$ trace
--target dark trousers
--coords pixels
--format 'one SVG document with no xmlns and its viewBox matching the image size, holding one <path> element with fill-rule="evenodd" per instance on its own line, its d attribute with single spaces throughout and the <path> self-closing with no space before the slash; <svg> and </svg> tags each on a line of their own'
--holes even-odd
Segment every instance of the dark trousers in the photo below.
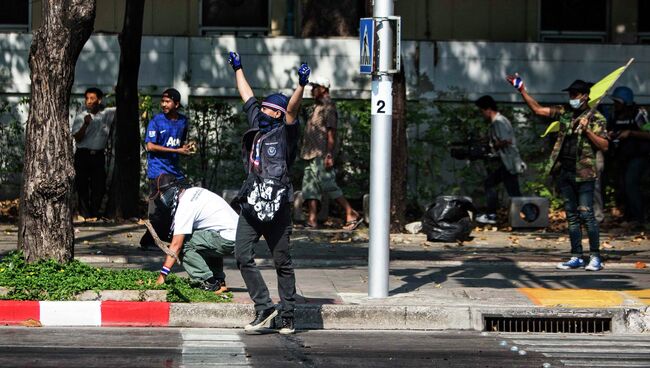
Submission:
<svg viewBox="0 0 650 368">
<path fill-rule="evenodd" d="M 171 241 L 171 235 L 170 230 L 172 222 L 171 213 L 169 209 L 157 204 L 157 201 L 149 199 L 148 206 L 148 218 L 157 234 L 160 239 L 164 241 Z M 140 240 L 140 245 L 145 248 L 156 246 L 152 236 L 147 229 L 145 233 Z M 149 198 L 150 198 L 157 193 L 157 186 L 155 180 L 149 180 Z"/>
<path fill-rule="evenodd" d="M 278 289 L 281 302 L 281 315 L 292 319 L 294 313 L 296 292 L 294 271 L 289 249 L 290 237 L 292 230 L 292 224 L 289 203 L 281 207 L 273 220 L 265 223 L 258 221 L 243 214 L 240 215 L 236 234 L 235 249 L 235 255 L 238 266 L 251 298 L 254 302 L 256 311 L 262 311 L 274 307 L 266 284 L 255 262 L 255 256 L 254 247 L 258 242 L 261 236 L 264 236 L 273 257 L 278 283 Z"/>
<path fill-rule="evenodd" d="M 564 207 L 567 219 L 571 248 L 571 255 L 579 257 L 583 256 L 582 241 L 582 224 L 586 227 L 589 240 L 589 246 L 591 255 L 599 255 L 599 225 L 595 218 L 593 210 L 593 202 L 595 181 L 576 182 L 576 171 L 561 170 L 558 180 L 558 189 L 564 201 Z"/>
<path fill-rule="evenodd" d="M 634 157 L 626 163 L 623 179 L 623 185 L 619 187 L 625 192 L 625 212 L 626 216 L 629 220 L 636 221 L 642 224 L 645 220 L 645 216 L 644 199 L 641 190 L 641 180 L 647 171 L 648 165 L 648 157 Z"/>
<path fill-rule="evenodd" d="M 74 159 L 75 179 L 75 187 L 77 192 L 80 215 L 84 217 L 98 217 L 105 192 L 106 181 L 105 160 L 104 150 L 95 151 L 83 148 L 78 148 L 75 153 Z"/>
<path fill-rule="evenodd" d="M 520 197 L 521 195 L 518 180 L 518 176 L 510 173 L 501 162 L 496 170 L 488 172 L 488 176 L 484 182 L 484 186 L 487 199 L 487 214 L 496 214 L 498 206 L 498 194 L 496 188 L 500 183 L 503 183 L 509 196 L 511 197 Z"/>
<path fill-rule="evenodd" d="M 615 155 L 608 156 L 605 168 L 605 178 L 604 182 L 614 186 L 615 190 L 615 199 L 617 207 L 624 206 L 625 210 L 625 219 L 629 221 L 645 222 L 645 213 L 644 198 L 641 189 L 641 182 L 650 166 L 650 160 L 647 156 L 631 157 L 625 157 Z"/>
</svg>

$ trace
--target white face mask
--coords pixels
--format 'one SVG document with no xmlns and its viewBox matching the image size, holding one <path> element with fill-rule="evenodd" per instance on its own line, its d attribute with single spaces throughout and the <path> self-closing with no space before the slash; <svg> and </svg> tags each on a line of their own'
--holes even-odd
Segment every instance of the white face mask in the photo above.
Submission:
<svg viewBox="0 0 650 368">
<path fill-rule="evenodd" d="M 582 99 L 570 99 L 569 102 L 570 107 L 573 109 L 579 109 L 582 104 Z"/>
</svg>

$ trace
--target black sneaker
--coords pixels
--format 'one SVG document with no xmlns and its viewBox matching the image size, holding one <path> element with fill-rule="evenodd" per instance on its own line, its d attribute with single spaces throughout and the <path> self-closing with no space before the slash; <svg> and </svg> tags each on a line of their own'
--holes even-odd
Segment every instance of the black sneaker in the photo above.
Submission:
<svg viewBox="0 0 650 368">
<path fill-rule="evenodd" d="M 278 332 L 283 335 L 287 335 L 295 333 L 294 320 L 294 318 L 290 317 L 282 317 L 281 320 L 281 327 Z"/>
<path fill-rule="evenodd" d="M 216 294 L 220 294 L 228 290 L 224 279 L 216 279 L 213 277 L 210 278 L 201 282 L 199 287 L 203 290 L 207 291 L 211 291 L 215 293 Z"/>
<path fill-rule="evenodd" d="M 263 311 L 256 312 L 254 320 L 244 327 L 245 332 L 254 332 L 259 330 L 263 328 L 268 323 L 273 320 L 273 319 L 278 313 L 275 308 L 271 307 Z"/>
</svg>

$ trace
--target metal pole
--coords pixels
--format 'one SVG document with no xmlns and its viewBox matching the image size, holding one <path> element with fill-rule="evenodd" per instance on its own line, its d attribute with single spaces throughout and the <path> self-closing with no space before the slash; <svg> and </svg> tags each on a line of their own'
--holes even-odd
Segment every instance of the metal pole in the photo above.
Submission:
<svg viewBox="0 0 650 368">
<path fill-rule="evenodd" d="M 368 268 L 369 276 L 369 298 L 384 298 L 388 296 L 389 278 L 389 250 L 390 208 L 392 112 L 392 75 L 387 73 L 392 63 L 393 55 L 393 31 L 388 20 L 383 20 L 378 25 L 378 56 L 377 71 L 372 77 L 371 118 L 371 151 L 370 174 L 370 223 Z M 373 18 L 384 18 L 393 15 L 393 0 L 374 0 Z"/>
</svg>

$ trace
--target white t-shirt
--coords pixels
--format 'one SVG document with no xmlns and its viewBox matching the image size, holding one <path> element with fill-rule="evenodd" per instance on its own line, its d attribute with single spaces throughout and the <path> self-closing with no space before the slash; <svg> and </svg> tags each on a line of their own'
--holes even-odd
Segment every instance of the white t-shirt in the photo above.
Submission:
<svg viewBox="0 0 650 368">
<path fill-rule="evenodd" d="M 72 125 L 71 131 L 74 136 L 81 128 L 86 115 L 91 115 L 92 120 L 89 124 L 85 135 L 81 141 L 76 143 L 76 148 L 84 148 L 92 150 L 101 150 L 105 149 L 111 126 L 114 120 L 116 108 L 114 107 L 101 109 L 98 113 L 94 114 L 86 111 L 76 115 Z"/>
<path fill-rule="evenodd" d="M 238 222 L 238 215 L 230 206 L 226 201 L 216 194 L 205 189 L 196 187 L 186 189 L 181 195 L 174 218 L 174 235 L 186 235 L 191 233 L 196 230 L 213 230 L 219 232 L 221 237 L 228 240 L 234 241 Z"/>
</svg>

